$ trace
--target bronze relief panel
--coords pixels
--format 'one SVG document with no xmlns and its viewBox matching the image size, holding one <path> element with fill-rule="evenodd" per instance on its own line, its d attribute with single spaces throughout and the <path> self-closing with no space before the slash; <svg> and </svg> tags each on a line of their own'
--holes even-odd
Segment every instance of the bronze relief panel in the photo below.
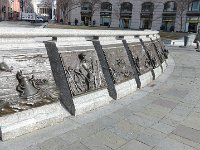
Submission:
<svg viewBox="0 0 200 150">
<path fill-rule="evenodd" d="M 125 49 L 124 50 L 124 46 L 121 44 L 114 47 L 114 46 L 111 48 L 104 46 L 103 45 L 103 50 L 106 57 L 107 61 L 108 62 L 110 71 L 114 82 L 114 84 L 118 84 L 122 83 L 126 81 L 134 78 L 134 74 Z"/>
<path fill-rule="evenodd" d="M 153 68 L 147 55 L 145 51 L 140 43 L 130 43 L 129 46 L 130 49 L 132 54 L 136 61 L 137 68 L 140 74 L 141 75 L 149 71 Z"/>
<path fill-rule="evenodd" d="M 157 52 L 156 52 L 154 44 L 151 42 L 144 42 L 144 43 L 146 50 L 147 52 L 148 50 L 149 55 L 153 65 L 153 68 L 157 68 L 160 64 L 160 62 Z"/>
<path fill-rule="evenodd" d="M 168 51 L 165 47 L 161 41 L 155 40 L 157 41 L 153 41 L 158 52 L 158 54 L 161 59 L 162 63 L 168 58 Z"/>
<path fill-rule="evenodd" d="M 65 71 L 68 82 L 72 96 L 76 96 L 81 94 L 85 94 L 85 93 L 103 88 L 107 87 L 106 86 L 105 78 L 104 78 L 103 74 L 97 55 L 95 51 L 88 51 L 80 52 L 82 51 L 79 51 L 75 52 L 68 52 L 62 53 L 60 54 Z"/>
</svg>

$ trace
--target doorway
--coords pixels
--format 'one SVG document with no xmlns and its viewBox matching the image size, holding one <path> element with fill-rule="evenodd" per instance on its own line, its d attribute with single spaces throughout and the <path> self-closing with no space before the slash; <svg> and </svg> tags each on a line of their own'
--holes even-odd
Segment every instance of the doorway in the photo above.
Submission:
<svg viewBox="0 0 200 150">
<path fill-rule="evenodd" d="M 91 16 L 81 16 L 81 20 L 85 26 L 87 26 L 91 25 Z"/>
</svg>

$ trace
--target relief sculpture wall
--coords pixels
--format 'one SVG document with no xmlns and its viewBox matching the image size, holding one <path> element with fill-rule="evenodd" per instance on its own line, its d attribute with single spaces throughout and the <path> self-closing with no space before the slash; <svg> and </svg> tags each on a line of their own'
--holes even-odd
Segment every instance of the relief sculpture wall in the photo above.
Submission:
<svg viewBox="0 0 200 150">
<path fill-rule="evenodd" d="M 104 77 L 102 71 L 96 52 L 93 50 L 91 51 L 77 52 L 73 52 L 61 53 L 61 56 L 66 73 L 66 74 L 70 88 L 72 95 L 75 96 L 100 89 L 106 87 L 106 85 Z"/>
<path fill-rule="evenodd" d="M 132 54 L 136 61 L 137 66 L 137 70 L 138 70 L 140 75 L 141 75 L 153 69 L 153 65 L 152 67 L 150 60 L 147 55 L 144 49 L 140 43 L 130 43 L 129 46 L 130 49 Z"/>
<path fill-rule="evenodd" d="M 56 70 L 51 69 L 52 65 L 56 64 L 54 68 L 56 69 L 57 57 L 54 61 L 51 55 L 53 61 L 50 60 L 45 50 L 40 54 L 36 51 L 30 55 L 16 51 L 13 55 L 9 54 L 5 55 L 0 64 L 0 116 L 37 107 L 57 101 L 61 100 L 59 86 L 55 84 L 55 79 L 56 73 L 63 73 L 62 79 L 66 79 L 65 85 L 61 86 L 68 86 L 69 92 L 64 101 L 68 101 L 69 96 L 71 96 L 71 101 L 65 105 L 72 108 L 73 98 L 99 90 L 108 88 L 108 75 L 110 76 L 109 80 L 114 83 L 111 88 L 115 89 L 115 86 L 122 83 L 135 78 L 134 72 L 130 60 L 131 62 L 130 55 L 128 58 L 127 52 L 123 44 L 124 43 L 119 44 L 106 45 L 102 45 L 103 56 L 108 64 L 107 67 L 103 66 L 101 62 L 101 58 L 98 58 L 97 49 L 88 49 L 70 50 L 62 47 L 62 51 L 58 50 L 55 43 L 53 48 L 48 49 L 58 55 L 58 59 L 60 59 L 61 72 L 55 72 Z M 167 58 L 168 52 L 159 40 L 152 40 L 147 42 L 128 43 L 128 46 L 134 59 L 135 66 L 139 76 L 140 76 L 160 66 Z M 109 70 L 107 76 L 105 76 L 105 70 Z M 75 112 L 75 108 L 71 110 Z M 56 47 L 57 52 L 54 51 Z M 54 75 L 51 75 L 53 71 Z M 61 80 L 60 84 L 62 84 Z"/>
<path fill-rule="evenodd" d="M 123 45 L 117 45 L 117 47 L 113 47 L 111 48 L 107 47 L 103 47 L 103 50 L 108 63 L 110 68 L 109 68 L 114 82 L 115 84 L 119 84 L 126 81 L 134 78 L 134 74 L 130 63 L 128 57 L 128 56 L 125 49 L 124 49 Z"/>
</svg>

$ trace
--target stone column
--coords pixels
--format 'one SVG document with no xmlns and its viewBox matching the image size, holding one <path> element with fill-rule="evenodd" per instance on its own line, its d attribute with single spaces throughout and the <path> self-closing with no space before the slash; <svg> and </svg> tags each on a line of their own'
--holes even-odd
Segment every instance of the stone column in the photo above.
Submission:
<svg viewBox="0 0 200 150">
<path fill-rule="evenodd" d="M 119 23 L 120 13 L 120 4 L 119 0 L 112 0 L 112 8 L 111 23 L 111 27 L 119 27 Z"/>
<path fill-rule="evenodd" d="M 142 2 L 139 0 L 135 1 L 132 2 L 133 6 L 132 13 L 131 24 L 131 28 L 134 29 L 139 29 L 140 27 L 140 18 L 141 8 Z"/>
<path fill-rule="evenodd" d="M 101 7 L 99 3 L 96 7 L 95 5 L 95 10 L 96 10 L 93 15 L 92 18 L 91 23 L 93 26 L 93 22 L 95 19 L 95 26 L 100 26 L 100 11 Z"/>
<path fill-rule="evenodd" d="M 183 20 L 182 25 L 182 30 L 181 27 L 181 20 L 180 16 L 176 16 L 175 27 L 175 31 L 181 31 L 186 32 L 188 30 L 188 26 L 186 30 L 187 17 L 186 13 L 188 12 L 186 11 L 184 12 L 182 18 L 183 16 L 182 22 Z"/>
<path fill-rule="evenodd" d="M 154 2 L 154 10 L 153 15 L 152 28 L 150 29 L 155 30 L 160 30 L 160 28 L 162 24 L 162 15 L 164 7 L 164 3 L 158 2 Z"/>
</svg>

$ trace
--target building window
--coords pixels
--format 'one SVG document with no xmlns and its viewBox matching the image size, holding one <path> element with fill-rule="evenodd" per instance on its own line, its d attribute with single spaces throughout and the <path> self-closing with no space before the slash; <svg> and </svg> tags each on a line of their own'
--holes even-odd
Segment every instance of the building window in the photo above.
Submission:
<svg viewBox="0 0 200 150">
<path fill-rule="evenodd" d="M 108 2 L 103 2 L 101 5 L 100 20 L 100 25 L 103 26 L 110 26 L 111 22 L 112 7 L 112 4 Z"/>
<path fill-rule="evenodd" d="M 91 3 L 87 2 L 83 3 L 81 5 L 81 11 L 92 11 L 92 7 Z"/>
<path fill-rule="evenodd" d="M 140 17 L 140 28 L 143 29 L 151 29 L 152 25 L 153 15 L 154 8 L 154 4 L 150 2 L 146 2 L 142 4 L 142 7 Z"/>
<path fill-rule="evenodd" d="M 170 31 L 170 32 L 174 31 L 175 25 L 176 16 L 177 6 L 176 2 L 172 1 L 168 1 L 170 2 L 166 2 L 164 5 L 164 7 L 162 17 L 162 24 L 160 28 L 161 30 L 166 31 Z"/>
<path fill-rule="evenodd" d="M 164 9 L 163 12 L 176 12 L 177 8 L 177 4 L 175 2 L 171 1 L 170 2 L 166 2 L 164 5 Z"/>
<path fill-rule="evenodd" d="M 142 4 L 142 12 L 148 12 L 152 13 L 154 10 L 154 4 L 150 2 L 146 2 Z"/>
<path fill-rule="evenodd" d="M 122 28 L 130 28 L 131 22 L 132 10 L 133 6 L 132 4 L 128 2 L 125 2 L 121 4 L 120 14 L 119 27 Z"/>
<path fill-rule="evenodd" d="M 132 9 L 133 5 L 132 4 L 128 2 L 125 2 L 121 4 L 121 11 L 120 9 L 121 13 L 131 13 L 132 15 Z"/>
<path fill-rule="evenodd" d="M 112 11 L 112 4 L 108 2 L 103 2 L 101 5 L 101 11 Z"/>
<path fill-rule="evenodd" d="M 195 1 L 191 3 L 189 7 L 189 11 L 200 11 L 200 1 Z"/>
<path fill-rule="evenodd" d="M 85 2 L 81 4 L 81 18 L 82 24 L 87 25 L 85 26 L 91 25 L 92 11 L 92 4 L 88 2 Z"/>
</svg>

